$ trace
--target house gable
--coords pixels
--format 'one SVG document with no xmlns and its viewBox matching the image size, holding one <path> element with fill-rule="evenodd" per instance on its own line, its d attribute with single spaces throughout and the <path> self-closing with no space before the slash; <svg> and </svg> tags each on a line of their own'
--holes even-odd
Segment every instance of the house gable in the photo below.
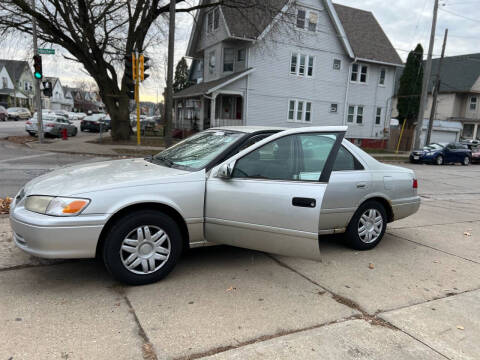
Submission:
<svg viewBox="0 0 480 360">
<path fill-rule="evenodd" d="M 8 72 L 6 67 L 0 64 L 0 89 L 14 89 L 14 86 L 11 78 L 9 73 Z"/>
</svg>

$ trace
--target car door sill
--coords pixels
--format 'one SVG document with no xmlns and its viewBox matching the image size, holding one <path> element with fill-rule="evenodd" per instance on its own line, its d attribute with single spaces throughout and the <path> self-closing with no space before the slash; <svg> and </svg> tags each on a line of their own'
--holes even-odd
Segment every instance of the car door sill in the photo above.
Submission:
<svg viewBox="0 0 480 360">
<path fill-rule="evenodd" d="M 206 223 L 229 226 L 257 231 L 269 232 L 279 234 L 296 237 L 302 237 L 310 239 L 315 239 L 319 236 L 317 233 L 313 233 L 302 231 L 275 227 L 264 225 L 253 224 L 221 219 L 211 218 L 205 218 Z"/>
</svg>

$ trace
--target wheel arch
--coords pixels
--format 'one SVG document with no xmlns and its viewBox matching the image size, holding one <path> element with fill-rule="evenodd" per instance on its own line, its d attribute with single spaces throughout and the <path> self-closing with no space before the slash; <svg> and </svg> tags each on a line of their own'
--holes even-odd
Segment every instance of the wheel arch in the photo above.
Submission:
<svg viewBox="0 0 480 360">
<path fill-rule="evenodd" d="M 114 223 L 127 214 L 134 211 L 145 210 L 153 210 L 162 212 L 168 215 L 176 222 L 180 229 L 182 236 L 183 249 L 189 249 L 189 234 L 187 225 L 183 217 L 177 210 L 170 206 L 162 203 L 150 202 L 144 202 L 142 203 L 137 203 L 129 205 L 120 209 L 110 217 L 101 232 L 97 243 L 96 252 L 96 258 L 100 255 L 107 235 Z"/>
<path fill-rule="evenodd" d="M 387 214 L 387 222 L 389 223 L 394 221 L 394 214 L 393 209 L 391 203 L 387 198 L 377 195 L 371 197 L 366 199 L 359 204 L 358 208 L 362 206 L 365 203 L 369 201 L 376 201 L 380 203 L 384 207 Z"/>
</svg>

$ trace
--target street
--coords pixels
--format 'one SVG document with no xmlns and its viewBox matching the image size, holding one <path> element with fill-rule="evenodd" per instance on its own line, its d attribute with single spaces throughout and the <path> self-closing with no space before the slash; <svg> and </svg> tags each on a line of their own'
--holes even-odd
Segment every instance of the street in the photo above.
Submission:
<svg viewBox="0 0 480 360">
<path fill-rule="evenodd" d="M 462 359 L 478 359 L 480 322 L 480 166 L 436 166 L 400 164 L 416 170 L 423 204 L 417 214 L 389 225 L 386 236 L 378 247 L 370 251 L 358 252 L 345 247 L 339 237 L 320 238 L 321 262 L 282 257 L 224 246 L 190 250 L 175 270 L 161 282 L 149 286 L 128 287 L 114 281 L 99 262 L 93 260 L 58 262 L 37 259 L 25 254 L 13 246 L 7 217 L 0 217 L 0 337 L 0 358 L 11 359 L 112 359 L 198 359 Z M 2 192 L 14 193 L 30 178 L 52 168 L 72 162 L 97 159 L 61 154 L 41 154 L 3 144 L 1 150 Z M 17 160 L 6 161 L 13 153 Z M 14 174 L 5 181 L 3 174 Z"/>
<path fill-rule="evenodd" d="M 19 191 L 24 184 L 30 180 L 47 172 L 65 165 L 80 162 L 87 162 L 105 160 L 105 158 L 83 155 L 74 155 L 58 153 L 37 151 L 30 149 L 27 147 L 0 140 L 0 198 L 8 196 L 12 197 Z"/>
</svg>

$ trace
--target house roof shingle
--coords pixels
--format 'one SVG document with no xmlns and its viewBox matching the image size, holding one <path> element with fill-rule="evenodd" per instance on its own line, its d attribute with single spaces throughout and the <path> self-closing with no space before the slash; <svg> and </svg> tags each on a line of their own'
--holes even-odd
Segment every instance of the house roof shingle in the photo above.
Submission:
<svg viewBox="0 0 480 360">
<path fill-rule="evenodd" d="M 27 68 L 29 63 L 25 61 L 13 60 L 0 59 L 0 68 L 4 66 L 7 70 L 9 74 L 14 82 L 18 81 L 26 66 Z"/>
<path fill-rule="evenodd" d="M 472 92 L 472 88 L 480 76 L 480 53 L 475 53 L 456 56 L 446 57 L 443 60 L 442 68 L 440 76 L 441 81 L 440 86 L 440 93 L 465 92 Z M 440 58 L 432 59 L 431 74 L 428 87 L 430 93 L 433 88 L 433 85 L 436 77 Z M 396 78 L 396 85 L 395 94 L 397 94 L 400 80 L 403 73 L 403 69 L 402 71 L 397 71 Z M 422 62 L 425 66 L 426 61 Z"/>
<path fill-rule="evenodd" d="M 365 59 L 382 62 L 401 65 L 402 61 L 380 25 L 374 16 L 371 12 L 350 7 L 338 4 L 334 4 L 335 10 L 342 24 L 354 53 L 357 58 Z"/>
<path fill-rule="evenodd" d="M 245 75 L 253 69 L 249 68 L 242 71 L 234 73 L 219 79 L 212 81 L 199 83 L 191 86 L 174 94 L 174 98 L 180 98 L 198 96 L 209 93 L 208 92 L 212 89 L 227 82 L 236 78 L 240 78 Z"/>
</svg>

